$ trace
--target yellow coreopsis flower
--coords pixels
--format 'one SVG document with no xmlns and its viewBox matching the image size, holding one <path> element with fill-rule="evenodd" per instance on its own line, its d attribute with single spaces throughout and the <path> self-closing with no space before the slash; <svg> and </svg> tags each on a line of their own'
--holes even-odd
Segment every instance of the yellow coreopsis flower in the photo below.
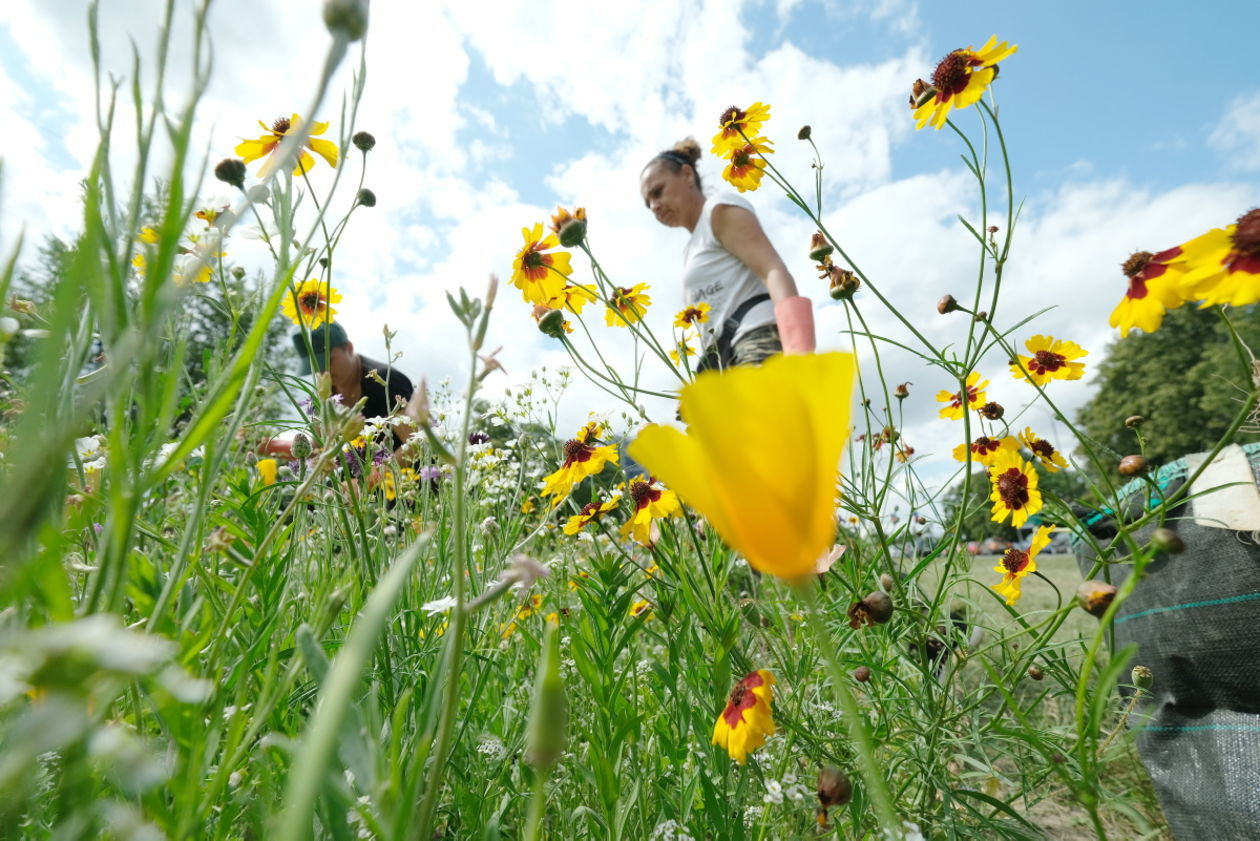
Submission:
<svg viewBox="0 0 1260 841">
<path fill-rule="evenodd" d="M 997 74 L 994 65 L 1016 52 L 1019 47 L 998 41 L 993 35 L 979 51 L 969 48 L 951 51 L 938 65 L 932 75 L 930 96 L 914 109 L 917 130 L 930 123 L 938 131 L 945 124 L 951 110 L 965 108 L 978 102 Z"/>
<path fill-rule="evenodd" d="M 747 675 L 732 689 L 725 707 L 715 723 L 712 743 L 726 749 L 731 758 L 740 764 L 744 764 L 748 753 L 762 746 L 767 735 L 774 735 L 776 729 L 772 714 L 773 686 L 777 681 L 768 670 L 760 669 Z"/>
<path fill-rule="evenodd" d="M 681 418 L 688 424 L 687 434 L 671 427 L 648 425 L 628 448 L 631 456 L 675 490 L 685 502 L 705 516 L 725 542 L 761 571 L 791 579 L 811 573 L 818 557 L 835 543 L 834 499 L 840 456 L 847 438 L 855 362 L 849 353 L 774 356 L 763 365 L 703 373 L 680 391 Z"/>
<path fill-rule="evenodd" d="M 1082 378 L 1085 367 L 1084 363 L 1073 361 L 1089 354 L 1074 342 L 1064 340 L 1055 340 L 1052 336 L 1035 335 L 1025 342 L 1025 346 L 1031 352 L 1031 356 L 1017 355 L 1018 362 L 1010 366 L 1013 376 L 1018 379 L 1030 380 L 1038 385 L 1044 385 L 1053 379 L 1076 380 Z"/>
<path fill-rule="evenodd" d="M 264 458 L 257 461 L 255 466 L 257 471 L 265 486 L 269 486 L 276 483 L 278 474 L 278 465 L 276 460 L 272 458 Z"/>
<path fill-rule="evenodd" d="M 1122 266 L 1129 283 L 1125 296 L 1110 315 L 1109 324 L 1120 329 L 1122 338 L 1135 328 L 1148 333 L 1158 329 L 1166 311 L 1179 307 L 1183 302 L 1180 290 L 1180 283 L 1185 274 L 1185 263 L 1171 262 L 1182 253 L 1179 247 L 1153 254 L 1149 252 L 1135 252 Z"/>
<path fill-rule="evenodd" d="M 606 325 L 611 326 L 619 326 L 624 327 L 642 320 L 647 309 L 651 304 L 651 297 L 645 294 L 645 290 L 649 288 L 647 284 L 640 283 L 630 288 L 615 288 L 610 304 L 606 311 Z"/>
<path fill-rule="evenodd" d="M 991 465 L 1000 451 L 1018 452 L 1019 444 L 1015 437 L 1009 436 L 999 439 L 984 436 L 980 436 L 969 445 L 965 443 L 957 446 L 953 451 L 953 457 L 960 462 L 967 462 L 967 451 L 970 449 L 972 461 L 984 465 Z"/>
<path fill-rule="evenodd" d="M 1010 515 L 1012 527 L 1021 528 L 1028 518 L 1043 507 L 1043 501 L 1038 486 L 1038 475 L 1032 465 L 1024 461 L 1018 453 L 1002 450 L 995 458 L 989 469 L 991 488 L 990 498 L 993 503 L 991 521 L 1002 522 Z"/>
<path fill-rule="evenodd" d="M 966 391 L 965 398 L 962 392 L 952 393 L 942 389 L 935 398 L 939 401 L 947 404 L 939 410 L 939 417 L 949 419 L 961 419 L 967 409 L 978 409 L 985 404 L 986 400 L 985 390 L 989 384 L 987 380 L 980 382 L 980 375 L 978 371 L 971 371 L 966 381 Z"/>
<path fill-rule="evenodd" d="M 542 223 L 537 223 L 531 228 L 521 228 L 524 245 L 517 254 L 513 264 L 512 284 L 521 290 L 526 302 L 544 305 L 561 294 L 567 285 L 567 276 L 571 275 L 570 255 L 566 252 L 549 252 L 559 246 L 559 239 L 553 234 L 544 236 Z"/>
<path fill-rule="evenodd" d="M 696 352 L 695 348 L 686 340 L 682 340 L 677 343 L 676 349 L 668 351 L 668 355 L 675 365 L 681 365 L 684 357 L 688 358 L 694 356 Z"/>
<path fill-rule="evenodd" d="M 568 283 L 562 289 L 559 294 L 545 302 L 544 306 L 551 309 L 566 309 L 579 315 L 586 304 L 597 300 L 598 296 L 594 287 L 577 284 Z"/>
<path fill-rule="evenodd" d="M 600 473 L 608 462 L 618 464 L 619 458 L 615 445 L 593 446 L 587 442 L 574 439 L 565 443 L 563 450 L 565 458 L 561 467 L 545 478 L 541 496 L 555 497 L 554 504 L 570 492 L 574 486 L 590 476 Z"/>
<path fill-rule="evenodd" d="M 633 507 L 631 518 L 623 525 L 621 532 L 623 536 L 629 537 L 641 545 L 650 547 L 656 543 L 652 534 L 653 526 L 655 520 L 679 514 L 680 506 L 676 494 L 672 491 L 659 487 L 653 477 L 631 479 L 627 486 L 626 493 Z"/>
<path fill-rule="evenodd" d="M 259 120 L 259 125 L 269 133 L 252 140 L 245 140 L 235 148 L 236 154 L 247 164 L 255 160 L 266 157 L 266 161 L 257 173 L 258 178 L 265 179 L 273 173 L 280 162 L 276 153 L 287 135 L 300 131 L 303 125 L 303 119 L 296 112 L 289 117 L 277 118 L 270 127 Z M 315 163 L 307 148 L 321 156 L 333 169 L 338 165 L 339 149 L 334 143 L 315 137 L 324 133 L 328 127 L 328 122 L 313 122 L 310 128 L 309 136 L 299 153 L 293 175 L 300 175 L 310 170 Z"/>
<path fill-rule="evenodd" d="M 771 142 L 764 138 L 758 137 L 749 142 L 732 150 L 727 165 L 722 174 L 723 178 L 740 192 L 755 191 L 759 186 L 765 170 L 766 162 L 761 156 L 772 153 Z"/>
<path fill-rule="evenodd" d="M 1051 524 L 1039 527 L 1031 542 L 1028 550 L 1008 549 L 993 570 L 1003 576 L 998 584 L 993 585 L 993 589 L 1005 598 L 1007 605 L 1014 605 L 1021 596 L 1021 579 L 1036 571 L 1035 557 L 1050 543 L 1050 534 L 1054 528 Z"/>
<path fill-rule="evenodd" d="M 565 535 L 575 535 L 583 529 L 586 525 L 599 519 L 605 514 L 617 508 L 620 500 L 614 497 L 602 503 L 597 500 L 589 502 L 576 514 L 569 517 L 562 529 Z"/>
<path fill-rule="evenodd" d="M 1035 435 L 1031 427 L 1027 427 L 1020 437 L 1021 442 L 1029 449 L 1040 464 L 1049 472 L 1056 472 L 1060 469 L 1068 466 L 1064 456 L 1048 441 Z"/>
<path fill-rule="evenodd" d="M 1203 307 L 1215 305 L 1245 306 L 1260 300 L 1260 207 L 1245 213 L 1235 224 L 1222 229 L 1215 229 L 1180 246 L 1187 273 L 1181 281 L 1180 291 L 1187 300 L 1199 300 Z"/>
<path fill-rule="evenodd" d="M 282 302 L 282 313 L 297 326 L 314 326 L 333 319 L 337 312 L 331 305 L 340 302 L 342 298 L 341 294 L 326 282 L 315 279 L 309 279 L 299 284 L 294 284 L 290 293 L 285 296 Z"/>
<path fill-rule="evenodd" d="M 674 327 L 682 329 L 709 321 L 710 305 L 704 302 L 699 302 L 694 305 L 686 307 L 675 316 Z"/>
<path fill-rule="evenodd" d="M 733 106 L 725 110 L 719 119 L 720 130 L 713 138 L 712 153 L 720 157 L 725 157 L 735 150 L 743 147 L 747 142 L 746 138 L 750 139 L 756 136 L 762 126 L 770 118 L 770 106 L 756 101 L 746 111 Z"/>
</svg>

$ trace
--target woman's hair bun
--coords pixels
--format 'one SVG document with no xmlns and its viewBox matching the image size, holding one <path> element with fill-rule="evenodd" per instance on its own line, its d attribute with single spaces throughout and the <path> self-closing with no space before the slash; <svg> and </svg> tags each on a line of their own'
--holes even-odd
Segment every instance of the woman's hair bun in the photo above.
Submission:
<svg viewBox="0 0 1260 841">
<path fill-rule="evenodd" d="M 702 154 L 701 146 L 693 136 L 689 136 L 673 145 L 672 151 L 683 157 L 687 162 L 693 166 L 698 162 Z"/>
</svg>

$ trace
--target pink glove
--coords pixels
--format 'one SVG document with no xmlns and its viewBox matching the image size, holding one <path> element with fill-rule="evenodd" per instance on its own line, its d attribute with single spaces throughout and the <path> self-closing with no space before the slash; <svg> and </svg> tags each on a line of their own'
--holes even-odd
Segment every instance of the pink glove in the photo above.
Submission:
<svg viewBox="0 0 1260 841">
<path fill-rule="evenodd" d="M 775 305 L 775 315 L 784 354 L 801 354 L 810 353 L 815 350 L 815 329 L 811 300 L 802 296 L 794 296 L 778 301 Z"/>
</svg>

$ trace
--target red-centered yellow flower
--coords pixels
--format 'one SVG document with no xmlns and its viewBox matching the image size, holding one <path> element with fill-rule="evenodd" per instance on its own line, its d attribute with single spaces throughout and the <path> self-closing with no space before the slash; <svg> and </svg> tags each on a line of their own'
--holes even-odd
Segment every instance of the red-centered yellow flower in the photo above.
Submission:
<svg viewBox="0 0 1260 841">
<path fill-rule="evenodd" d="M 1010 368 L 1015 378 L 1030 380 L 1038 385 L 1044 385 L 1053 379 L 1076 380 L 1083 376 L 1085 365 L 1074 360 L 1085 356 L 1089 353 L 1073 342 L 1065 340 L 1055 340 L 1052 336 L 1035 335 L 1024 343 L 1031 356 L 1017 355 L 1018 363 L 1011 364 Z"/>
<path fill-rule="evenodd" d="M 731 152 L 744 146 L 748 139 L 755 137 L 770 116 L 770 106 L 756 101 L 745 111 L 731 105 L 719 118 L 720 131 L 713 137 L 712 153 L 720 157 L 725 157 Z"/>
<path fill-rule="evenodd" d="M 559 500 L 568 494 L 573 487 L 588 477 L 600 473 L 608 462 L 618 464 L 619 458 L 615 445 L 593 446 L 589 443 L 574 439 L 566 442 L 563 449 L 564 461 L 560 468 L 545 478 L 541 496 L 556 497 L 553 504 L 558 504 Z"/>
<path fill-rule="evenodd" d="M 855 363 L 850 353 L 775 355 L 763 365 L 703 373 L 680 391 L 681 418 L 689 425 L 686 434 L 672 427 L 648 425 L 628 448 L 632 457 L 665 482 L 710 522 L 721 538 L 760 571 L 791 579 L 812 573 L 818 557 L 835 543 L 835 493 L 840 455 L 847 440 Z"/>
<path fill-rule="evenodd" d="M 1120 329 L 1122 338 L 1135 328 L 1148 333 L 1155 331 L 1161 324 L 1166 311 L 1179 307 L 1183 302 L 1180 290 L 1180 283 L 1185 274 L 1185 264 L 1177 260 L 1183 251 L 1179 246 L 1154 254 L 1145 251 L 1133 253 L 1123 265 L 1123 271 L 1129 282 L 1125 296 L 1110 315 L 1109 324 Z"/>
<path fill-rule="evenodd" d="M 243 141 L 235 149 L 235 153 L 246 163 L 265 157 L 266 161 L 257 173 L 258 178 L 265 179 L 273 173 L 280 162 L 276 153 L 287 135 L 299 132 L 304 124 L 302 118 L 296 113 L 287 118 L 283 117 L 276 119 L 270 127 L 259 120 L 259 125 L 268 133 L 256 139 Z M 313 122 L 310 128 L 309 136 L 300 152 L 292 175 L 300 175 L 310 170 L 315 163 L 307 149 L 319 155 L 334 169 L 338 165 L 339 149 L 334 143 L 315 137 L 324 133 L 328 127 L 328 122 Z"/>
<path fill-rule="evenodd" d="M 1038 486 L 1038 475 L 1032 465 L 1024 461 L 1018 453 L 1002 450 L 994 459 L 989 469 L 991 488 L 990 498 L 993 503 L 991 521 L 1002 522 L 1010 515 L 1012 527 L 1021 528 L 1028 518 L 1043 507 L 1043 501 Z"/>
<path fill-rule="evenodd" d="M 628 615 L 632 618 L 640 616 L 646 612 L 648 620 L 654 617 L 654 613 L 650 612 L 650 602 L 646 600 L 640 600 L 633 603 L 628 610 Z"/>
<path fill-rule="evenodd" d="M 997 74 L 996 64 L 1016 52 L 1019 47 L 998 41 L 993 35 L 979 51 L 970 48 L 954 50 L 942 59 L 933 73 L 931 86 L 934 91 L 929 98 L 915 109 L 916 130 L 930 124 L 938 130 L 945 124 L 951 110 L 965 108 L 978 102 Z"/>
<path fill-rule="evenodd" d="M 544 305 L 551 309 L 566 309 L 576 314 L 580 314 L 585 305 L 598 299 L 597 291 L 593 287 L 577 284 L 567 283 L 558 295 L 548 300 Z"/>
<path fill-rule="evenodd" d="M 760 669 L 747 675 L 732 689 L 725 707 L 715 723 L 711 744 L 724 748 L 732 758 L 741 765 L 745 763 L 747 754 L 763 746 L 766 735 L 773 735 L 776 731 L 772 715 L 773 686 L 777 681 L 768 670 Z"/>
<path fill-rule="evenodd" d="M 575 436 L 575 439 L 583 443 L 587 443 L 600 440 L 604 432 L 604 427 L 602 423 L 598 421 L 588 421 L 578 432 Z"/>
<path fill-rule="evenodd" d="M 980 436 L 969 445 L 965 443 L 957 446 L 953 451 L 953 455 L 956 460 L 963 462 L 967 461 L 967 453 L 970 449 L 972 461 L 987 466 L 992 464 L 998 453 L 1004 450 L 1014 453 L 1019 451 L 1019 442 L 1013 437 L 1009 436 L 999 439 L 984 436 Z"/>
<path fill-rule="evenodd" d="M 990 382 L 986 380 L 980 383 L 980 375 L 978 371 L 972 371 L 966 381 L 966 391 L 965 398 L 962 392 L 952 393 L 942 389 L 936 397 L 937 401 L 947 404 L 939 410 L 939 417 L 949 419 L 961 419 L 967 409 L 979 409 L 986 401 L 985 390 Z"/>
<path fill-rule="evenodd" d="M 275 484 L 277 480 L 278 470 L 278 465 L 276 460 L 271 458 L 264 458 L 257 461 L 255 466 L 257 471 L 265 486 L 269 486 Z"/>
<path fill-rule="evenodd" d="M 524 245 L 515 258 L 511 283 L 521 290 L 526 302 L 546 305 L 547 301 L 560 295 L 567 284 L 566 278 L 572 273 L 569 254 L 565 252 L 549 253 L 549 249 L 557 247 L 560 243 L 555 235 L 543 235 L 543 223 L 536 223 L 533 228 L 522 228 Z"/>
<path fill-rule="evenodd" d="M 1059 469 L 1069 467 L 1063 455 L 1048 441 L 1035 435 L 1031 427 L 1026 427 L 1025 431 L 1020 436 L 1020 440 L 1031 452 L 1039 463 L 1049 472 L 1057 472 Z"/>
<path fill-rule="evenodd" d="M 337 311 L 330 305 L 340 302 L 342 298 L 341 294 L 326 282 L 315 279 L 310 279 L 298 284 L 294 284 L 290 293 L 285 296 L 282 302 L 282 313 L 298 326 L 313 326 L 331 320 Z"/>
<path fill-rule="evenodd" d="M 686 307 L 675 316 L 674 326 L 681 329 L 708 322 L 711 306 L 704 302 L 699 302 L 694 305 Z"/>
<path fill-rule="evenodd" d="M 731 151 L 729 161 L 722 174 L 724 179 L 740 192 L 755 191 L 759 187 L 767 162 L 759 156 L 772 153 L 771 142 L 764 138 L 758 137 L 749 142 Z"/>
<path fill-rule="evenodd" d="M 681 365 L 684 357 L 690 358 L 695 355 L 696 351 L 692 345 L 684 339 L 678 342 L 676 349 L 668 351 L 669 356 L 675 365 Z"/>
<path fill-rule="evenodd" d="M 647 309 L 651 304 L 651 298 L 643 292 L 650 287 L 646 284 L 637 284 L 631 288 L 616 287 L 611 298 L 610 305 L 606 310 L 606 325 L 611 326 L 624 326 L 641 321 Z"/>
<path fill-rule="evenodd" d="M 602 518 L 604 514 L 616 509 L 620 499 L 614 498 L 601 503 L 597 500 L 587 503 L 578 514 L 569 517 L 563 528 L 563 533 L 567 535 L 575 535 L 588 524 Z"/>
<path fill-rule="evenodd" d="M 536 510 L 536 505 L 535 498 L 531 496 L 525 499 L 520 506 L 520 510 L 522 514 L 530 514 Z"/>
<path fill-rule="evenodd" d="M 1260 207 L 1246 213 L 1234 224 L 1223 229 L 1215 229 L 1182 245 L 1187 272 L 1181 283 L 1182 296 L 1188 300 L 1199 300 L 1202 307 L 1217 305 L 1245 306 L 1260 300 Z"/>
<path fill-rule="evenodd" d="M 993 570 L 1003 575 L 1001 581 L 993 586 L 994 590 L 1004 597 L 1007 605 L 1014 605 L 1021 596 L 1021 579 L 1036 571 L 1035 557 L 1050 543 L 1050 534 L 1054 528 L 1051 524 L 1039 527 L 1031 542 L 1028 550 L 1008 549 Z"/>
<path fill-rule="evenodd" d="M 660 487 L 653 477 L 631 479 L 627 486 L 626 494 L 629 498 L 633 509 L 631 517 L 623 526 L 621 532 L 623 536 L 629 537 L 641 545 L 651 547 L 656 541 L 652 533 L 655 520 L 676 515 L 680 512 L 679 501 L 674 491 Z"/>
</svg>

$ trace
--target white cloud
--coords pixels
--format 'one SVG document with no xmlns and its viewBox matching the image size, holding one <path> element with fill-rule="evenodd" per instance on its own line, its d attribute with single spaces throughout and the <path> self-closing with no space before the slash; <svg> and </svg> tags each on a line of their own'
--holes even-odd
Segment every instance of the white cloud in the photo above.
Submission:
<svg viewBox="0 0 1260 841">
<path fill-rule="evenodd" d="M 1260 114 L 1256 106 L 1260 96 L 1260 90 L 1238 97 L 1229 104 L 1224 115 L 1208 138 L 1209 144 L 1221 153 L 1229 169 L 1241 172 L 1260 172 Z"/>
</svg>

